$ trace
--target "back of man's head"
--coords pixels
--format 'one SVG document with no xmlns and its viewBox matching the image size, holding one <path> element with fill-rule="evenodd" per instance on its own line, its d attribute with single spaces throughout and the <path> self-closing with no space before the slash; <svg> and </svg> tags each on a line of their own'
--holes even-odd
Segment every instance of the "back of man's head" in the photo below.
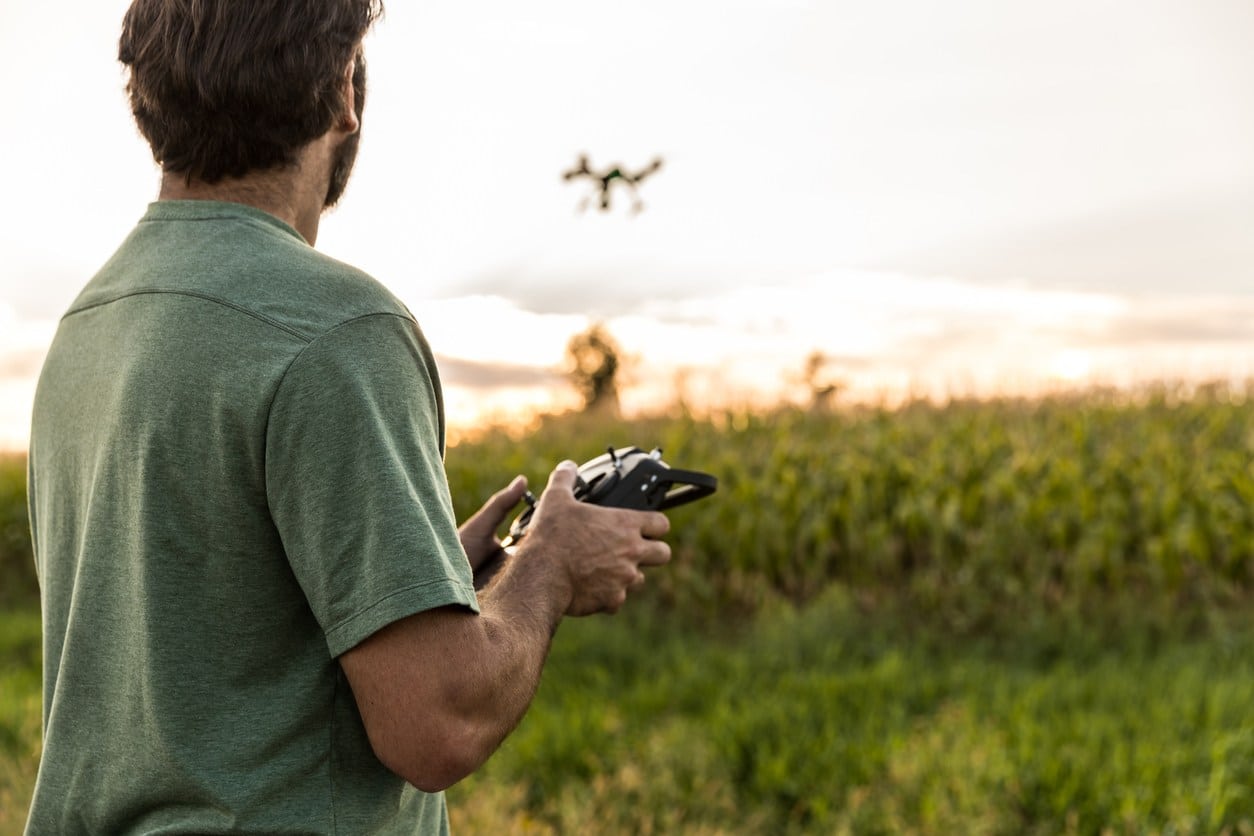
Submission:
<svg viewBox="0 0 1254 836">
<path fill-rule="evenodd" d="M 164 172 L 210 183 L 295 163 L 300 149 L 329 130 L 344 108 L 344 73 L 359 51 L 361 40 L 383 9 L 379 0 L 134 0 L 124 19 L 118 59 L 131 70 L 127 87 L 135 119 Z M 364 97 L 364 68 L 360 59 L 354 75 L 358 111 Z"/>
</svg>

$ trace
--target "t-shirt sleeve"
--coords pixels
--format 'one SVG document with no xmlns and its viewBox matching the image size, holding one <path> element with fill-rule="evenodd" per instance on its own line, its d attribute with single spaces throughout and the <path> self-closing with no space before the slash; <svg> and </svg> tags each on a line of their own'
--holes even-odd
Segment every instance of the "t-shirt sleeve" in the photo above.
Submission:
<svg viewBox="0 0 1254 836">
<path fill-rule="evenodd" d="M 443 463 L 438 378 L 426 343 L 413 322 L 399 315 L 379 314 L 352 320 L 320 336 L 304 348 L 289 367 L 276 393 L 267 429 L 266 488 L 271 511 L 294 574 L 324 632 L 331 656 L 338 656 L 389 623 L 427 609 L 456 604 L 478 611 L 470 566 L 461 546 Z"/>
</svg>

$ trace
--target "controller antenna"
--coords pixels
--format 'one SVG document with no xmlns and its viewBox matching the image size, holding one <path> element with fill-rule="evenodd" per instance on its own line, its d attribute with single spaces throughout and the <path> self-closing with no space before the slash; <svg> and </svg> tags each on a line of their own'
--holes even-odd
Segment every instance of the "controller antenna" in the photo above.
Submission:
<svg viewBox="0 0 1254 836">
<path fill-rule="evenodd" d="M 622 466 L 621 461 L 617 455 L 614 447 L 611 445 L 607 447 L 607 452 L 610 457 L 613 467 L 617 470 L 621 470 Z"/>
</svg>

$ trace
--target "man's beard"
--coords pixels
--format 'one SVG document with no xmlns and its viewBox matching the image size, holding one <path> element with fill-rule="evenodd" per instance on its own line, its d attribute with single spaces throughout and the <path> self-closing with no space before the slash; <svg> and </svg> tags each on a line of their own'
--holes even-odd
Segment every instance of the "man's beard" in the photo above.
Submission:
<svg viewBox="0 0 1254 836">
<path fill-rule="evenodd" d="M 346 190 L 355 162 L 360 142 L 361 128 L 366 92 L 366 65 L 364 55 L 360 50 L 356 57 L 352 81 L 354 93 L 354 107 L 358 123 L 358 130 L 346 138 L 336 150 L 330 174 L 328 188 L 324 201 L 324 209 L 330 209 L 336 205 Z"/>
<path fill-rule="evenodd" d="M 335 206 L 343 195 L 349 181 L 358 151 L 360 134 L 360 130 L 345 139 L 336 151 L 330 175 L 327 193 L 324 200 L 324 209 L 329 209 Z"/>
</svg>

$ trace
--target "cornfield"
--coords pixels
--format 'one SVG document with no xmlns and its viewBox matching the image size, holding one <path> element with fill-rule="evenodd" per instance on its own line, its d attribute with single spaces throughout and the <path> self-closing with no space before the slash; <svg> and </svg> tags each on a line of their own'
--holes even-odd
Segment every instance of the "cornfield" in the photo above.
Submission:
<svg viewBox="0 0 1254 836">
<path fill-rule="evenodd" d="M 912 404 L 900 409 L 862 408 L 828 412 L 794 410 L 607 423 L 583 416 L 547 420 L 524 438 L 499 430 L 451 449 L 446 460 L 455 498 L 463 515 L 519 471 L 541 488 L 552 465 L 564 457 L 582 461 L 612 445 L 662 446 L 671 465 L 716 473 L 721 483 L 714 497 L 671 512 L 675 561 L 650 579 L 656 595 L 693 613 L 756 609 L 772 597 L 804 603 L 836 580 L 871 600 L 891 598 L 960 632 L 1019 621 L 1027 614 L 1077 613 L 1123 600 L 1165 611 L 1220 604 L 1249 593 L 1254 579 L 1254 390 L 1214 385 L 1191 391 L 1161 387 L 1136 394 L 1101 392 L 1045 399 Z"/>
</svg>

